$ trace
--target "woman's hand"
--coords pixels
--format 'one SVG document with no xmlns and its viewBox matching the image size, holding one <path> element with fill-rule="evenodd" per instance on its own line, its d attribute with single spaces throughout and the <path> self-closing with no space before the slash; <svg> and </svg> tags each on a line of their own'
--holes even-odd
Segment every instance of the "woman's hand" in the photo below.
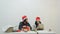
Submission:
<svg viewBox="0 0 60 34">
<path fill-rule="evenodd" d="M 26 31 L 24 32 L 30 31 L 30 27 L 28 26 L 23 26 L 22 31 Z"/>
</svg>

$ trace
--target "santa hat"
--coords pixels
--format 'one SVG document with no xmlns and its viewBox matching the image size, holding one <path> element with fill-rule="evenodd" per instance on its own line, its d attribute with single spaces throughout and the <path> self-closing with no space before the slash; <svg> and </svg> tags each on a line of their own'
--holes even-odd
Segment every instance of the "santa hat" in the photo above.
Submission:
<svg viewBox="0 0 60 34">
<path fill-rule="evenodd" d="M 36 17 L 36 20 L 40 20 L 40 17 Z"/>
<path fill-rule="evenodd" d="M 22 16 L 22 20 L 25 20 L 27 17 L 28 16 Z"/>
</svg>

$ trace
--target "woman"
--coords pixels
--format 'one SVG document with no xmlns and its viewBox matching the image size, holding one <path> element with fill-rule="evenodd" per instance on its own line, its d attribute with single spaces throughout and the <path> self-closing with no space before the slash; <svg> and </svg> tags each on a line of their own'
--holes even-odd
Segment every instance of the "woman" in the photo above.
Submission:
<svg viewBox="0 0 60 34">
<path fill-rule="evenodd" d="M 34 29 L 39 30 L 43 30 L 44 28 L 44 27 L 40 20 L 40 17 L 36 17 L 36 21 L 35 22 L 36 28 Z"/>
<path fill-rule="evenodd" d="M 19 30 L 25 31 L 29 31 L 33 29 L 32 28 L 28 22 L 27 16 L 23 16 L 22 19 L 24 21 L 20 22 L 19 26 Z"/>
</svg>

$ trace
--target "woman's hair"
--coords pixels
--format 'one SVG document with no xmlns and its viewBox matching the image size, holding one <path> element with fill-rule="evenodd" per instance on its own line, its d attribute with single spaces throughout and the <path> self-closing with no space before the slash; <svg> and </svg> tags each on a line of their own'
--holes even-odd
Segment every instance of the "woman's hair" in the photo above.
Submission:
<svg viewBox="0 0 60 34">
<path fill-rule="evenodd" d="M 28 19 L 26 19 L 22 22 L 28 22 L 26 20 Z"/>
<path fill-rule="evenodd" d="M 36 20 L 35 22 L 36 28 L 38 25 L 37 21 Z M 38 22 L 41 24 L 41 21 Z"/>
<path fill-rule="evenodd" d="M 27 20 L 26 18 L 23 22 L 23 24 L 29 23 L 25 20 Z"/>
</svg>

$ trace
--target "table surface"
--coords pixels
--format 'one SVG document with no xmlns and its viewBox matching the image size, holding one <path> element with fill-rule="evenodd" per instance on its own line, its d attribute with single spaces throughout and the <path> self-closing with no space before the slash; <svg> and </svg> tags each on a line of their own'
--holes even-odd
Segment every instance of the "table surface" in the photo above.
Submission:
<svg viewBox="0 0 60 34">
<path fill-rule="evenodd" d="M 11 33 L 0 32 L 2 34 L 36 34 L 38 33 L 41 34 L 39 33 L 43 34 L 44 32 L 44 34 L 48 33 L 51 34 L 49 33 L 55 34 L 55 32 L 43 30 L 39 31 L 34 31 L 22 32 L 24 31 L 18 32 L 9 32 Z"/>
</svg>

